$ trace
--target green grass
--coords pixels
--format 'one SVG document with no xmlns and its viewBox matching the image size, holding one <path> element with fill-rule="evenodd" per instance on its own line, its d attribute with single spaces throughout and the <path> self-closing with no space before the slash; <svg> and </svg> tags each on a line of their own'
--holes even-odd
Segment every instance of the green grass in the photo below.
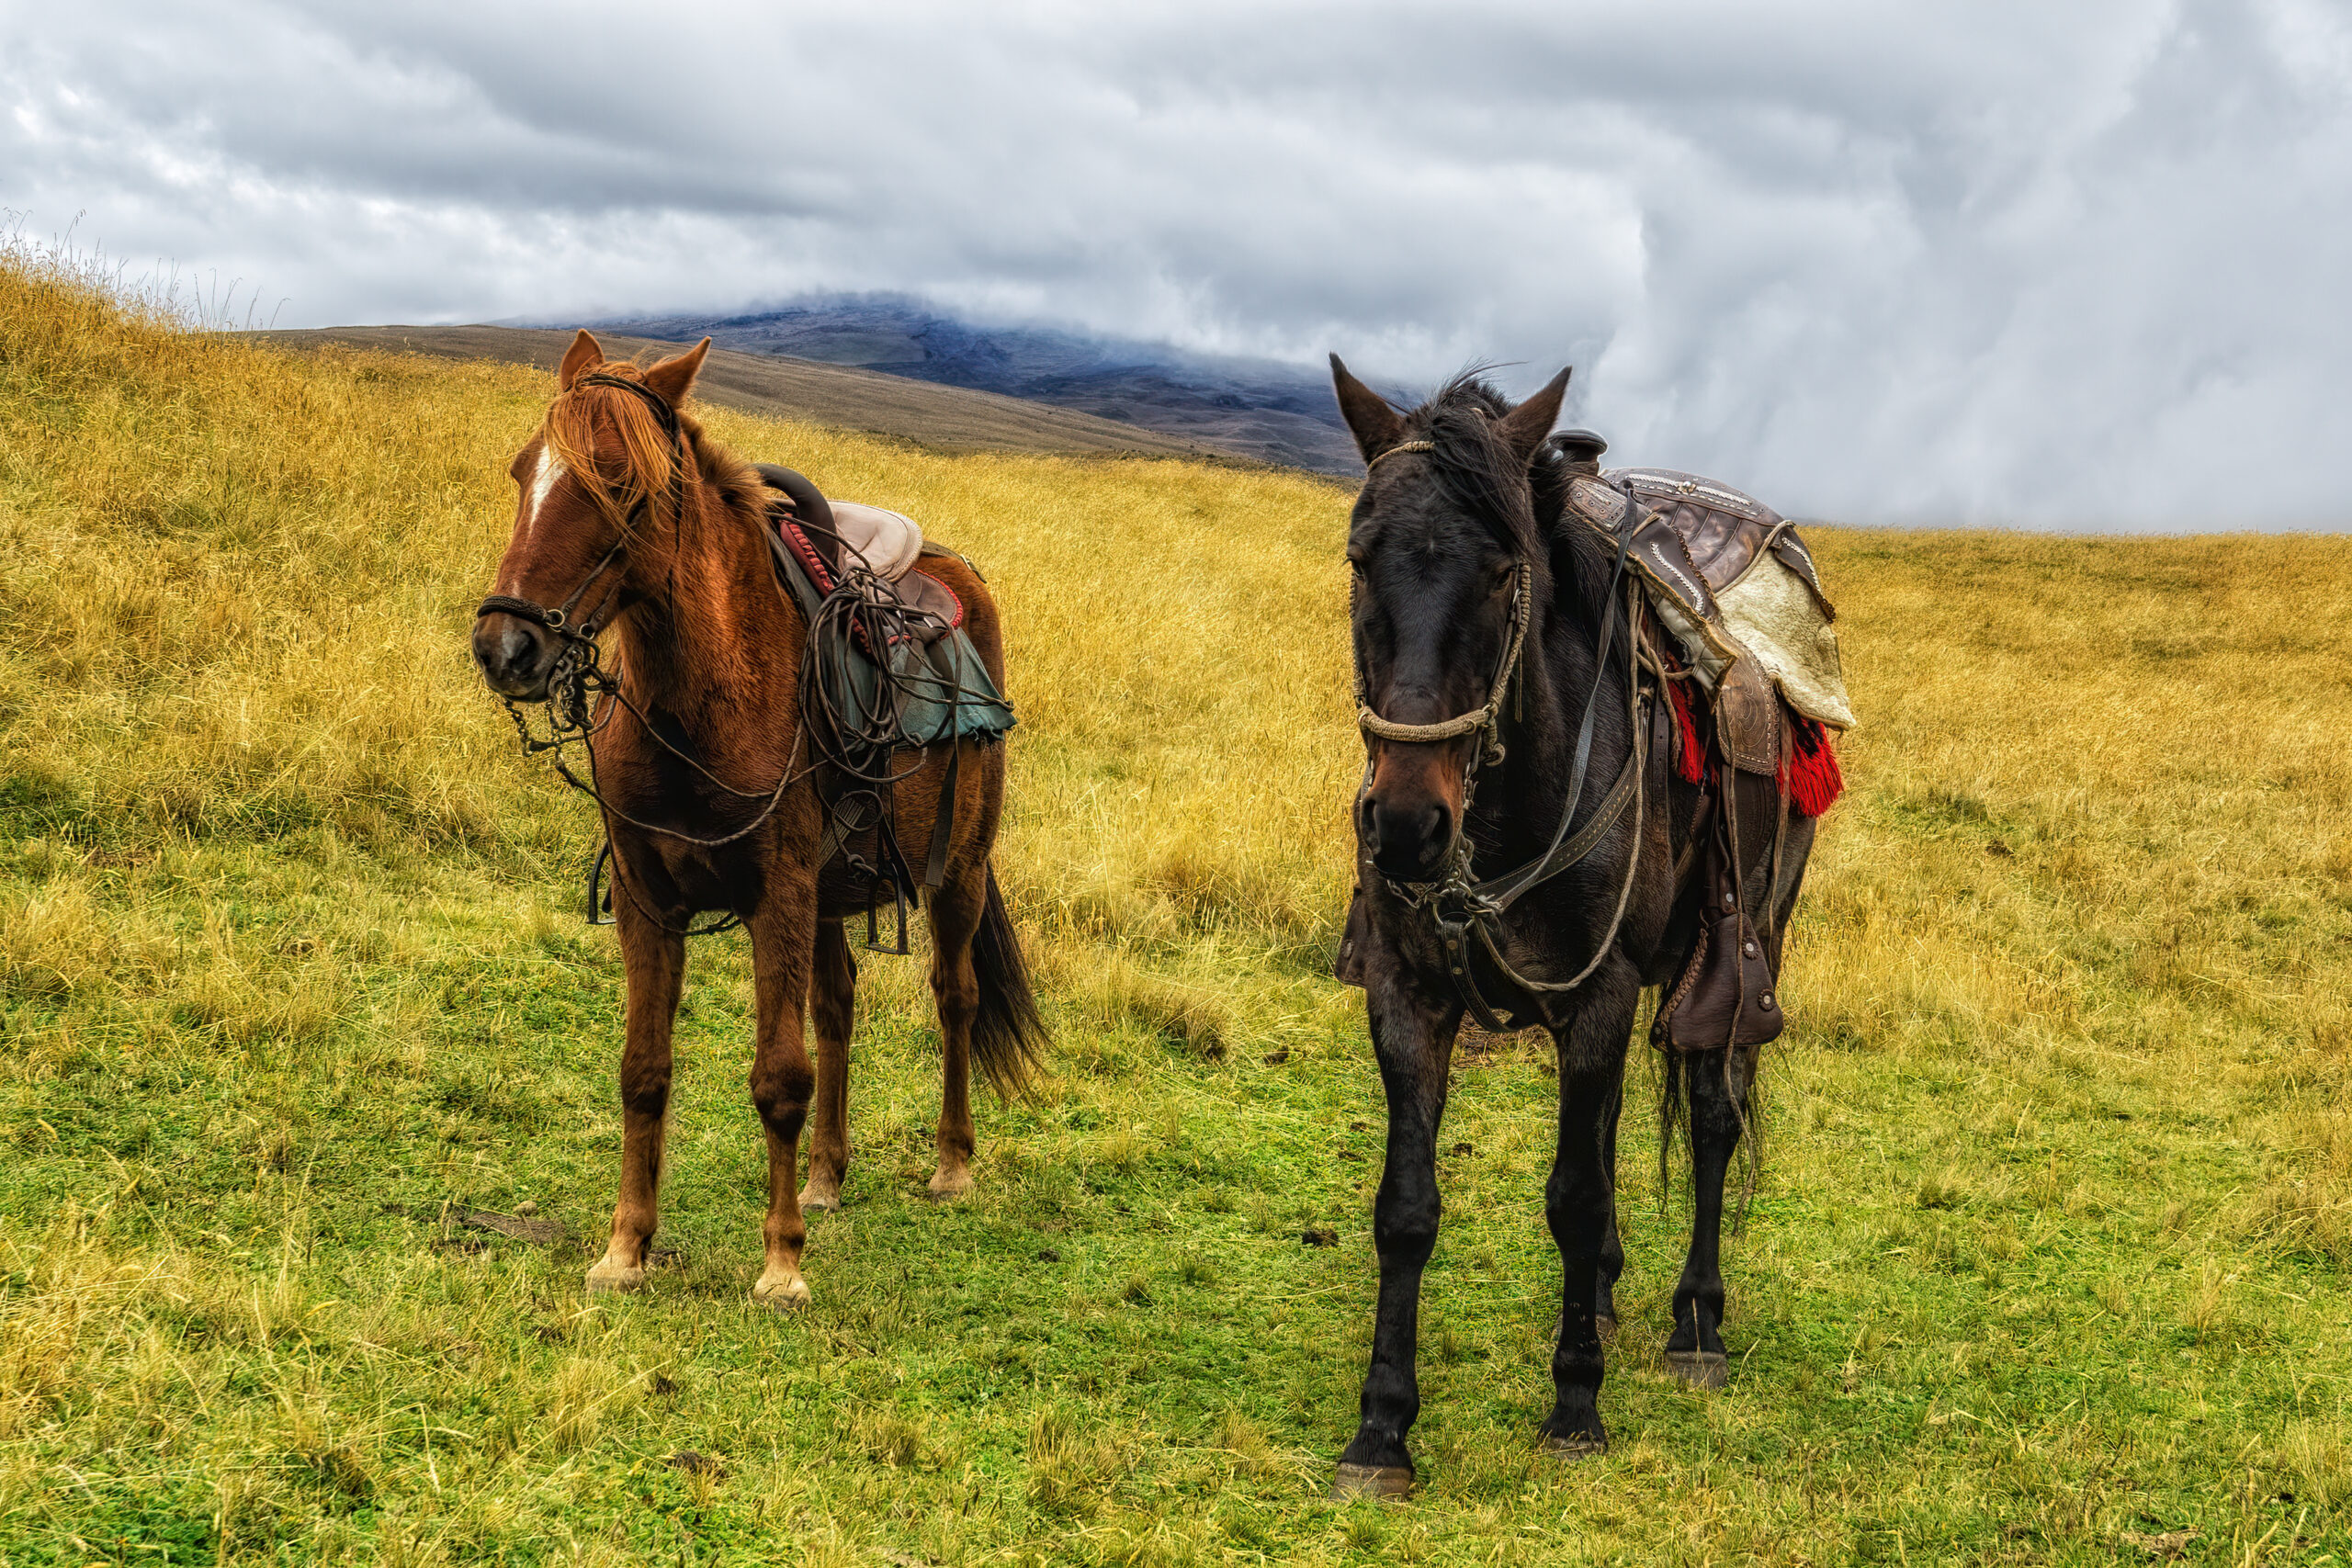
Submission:
<svg viewBox="0 0 2352 1568">
<path fill-rule="evenodd" d="M 4 267 L 0 277 L 0 1562 L 2342 1562 L 2352 1555 L 2345 1356 L 2352 1338 L 2352 890 L 2345 568 L 2329 540 L 2112 542 L 1824 533 L 1862 728 L 1843 750 L 1854 790 L 1828 821 L 1790 958 L 1791 1036 L 1768 1057 L 1762 1183 L 1728 1256 L 1733 1387 L 1713 1397 L 1673 1388 L 1658 1360 L 1688 1201 L 1658 1191 L 1638 1052 L 1621 1181 L 1630 1260 L 1603 1405 L 1616 1448 L 1570 1469 L 1534 1453 L 1558 1277 L 1540 1207 L 1555 1084 L 1544 1048 L 1518 1040 L 1461 1057 L 1442 1143 L 1446 1223 L 1424 1292 L 1422 1492 L 1400 1506 L 1324 1501 L 1367 1352 L 1382 1107 L 1356 996 L 1322 977 L 1340 913 L 1351 758 L 1337 615 L 1339 491 L 1291 479 L 1180 466 L 949 457 L 739 419 L 730 441 L 819 457 L 877 499 L 916 498 L 989 568 L 1013 616 L 1017 732 L 1006 868 L 1059 1043 L 1035 1105 L 981 1109 L 980 1192 L 956 1208 L 924 1200 L 938 1077 L 920 961 L 865 960 L 845 1211 L 812 1224 L 809 1312 L 784 1318 L 751 1308 L 764 1161 L 748 1098 L 748 963 L 740 935 L 697 943 L 687 994 L 661 1266 L 640 1297 L 584 1298 L 616 1179 L 620 976 L 609 936 L 576 923 L 589 816 L 503 750 L 503 719 L 466 672 L 459 637 L 512 504 L 499 470 L 546 396 L 543 378 L 373 356 L 300 360 L 182 337 Z M 1080 508 L 1159 615 L 1194 618 L 1159 645 L 1083 617 L 1069 584 L 1105 567 L 1038 524 L 1050 502 Z M 529 1203 L 570 1235 L 536 1246 L 461 1224 Z M 1253 547 L 1201 578 L 1201 540 L 1239 529 Z"/>
</svg>

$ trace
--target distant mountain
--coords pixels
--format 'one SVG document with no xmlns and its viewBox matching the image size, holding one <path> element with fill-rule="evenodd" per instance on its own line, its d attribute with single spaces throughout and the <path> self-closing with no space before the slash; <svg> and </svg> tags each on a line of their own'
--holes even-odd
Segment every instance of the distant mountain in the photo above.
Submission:
<svg viewBox="0 0 2352 1568">
<path fill-rule="evenodd" d="M 1167 346 L 1023 327 L 979 327 L 942 314 L 920 301 L 893 297 L 843 296 L 804 299 L 773 310 L 731 316 L 640 317 L 591 323 L 648 338 L 691 341 L 706 334 L 729 349 L 856 367 L 948 386 L 1007 395 L 1067 408 L 1261 461 L 1338 474 L 1361 473 L 1362 464 L 1338 412 L 1329 381 L 1320 373 L 1274 362 L 1193 355 Z"/>
<path fill-rule="evenodd" d="M 750 412 L 876 433 L 949 451 L 981 450 L 1088 455 L 1226 457 L 1221 450 L 1128 423 L 1116 423 L 1035 400 L 891 377 L 857 367 L 714 347 L 695 387 L 695 399 Z M 574 332 L 480 324 L 453 326 L 376 326 L 261 331 L 253 336 L 300 350 L 332 344 L 413 352 L 455 359 L 488 359 L 555 370 L 573 339 Z M 607 353 L 618 356 L 676 352 L 677 344 L 607 332 L 599 339 Z M 764 452 L 752 456 L 788 461 L 786 453 Z"/>
</svg>

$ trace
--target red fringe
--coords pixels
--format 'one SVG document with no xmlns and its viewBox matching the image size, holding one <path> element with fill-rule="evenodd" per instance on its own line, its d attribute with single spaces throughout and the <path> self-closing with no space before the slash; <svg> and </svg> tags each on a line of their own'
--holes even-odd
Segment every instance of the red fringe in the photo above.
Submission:
<svg viewBox="0 0 2352 1568">
<path fill-rule="evenodd" d="M 1799 717 L 1793 723 L 1796 756 L 1781 769 L 1781 788 L 1803 814 L 1813 818 L 1822 817 L 1843 793 L 1843 778 L 1827 729 L 1815 720 Z"/>
<path fill-rule="evenodd" d="M 1843 794 L 1844 783 L 1829 730 L 1815 720 L 1791 714 L 1795 755 L 1781 769 L 1779 781 L 1782 792 L 1804 816 L 1821 818 Z M 1712 759 L 1695 721 L 1690 682 L 1678 681 L 1666 682 L 1672 700 L 1679 738 L 1677 773 L 1687 783 L 1702 785 L 1713 773 Z"/>
<path fill-rule="evenodd" d="M 1695 784 L 1704 784 L 1709 773 L 1707 753 L 1700 739 L 1690 706 L 1690 682 L 1685 681 L 1665 682 L 1671 696 L 1679 733 L 1678 773 L 1684 782 Z"/>
</svg>

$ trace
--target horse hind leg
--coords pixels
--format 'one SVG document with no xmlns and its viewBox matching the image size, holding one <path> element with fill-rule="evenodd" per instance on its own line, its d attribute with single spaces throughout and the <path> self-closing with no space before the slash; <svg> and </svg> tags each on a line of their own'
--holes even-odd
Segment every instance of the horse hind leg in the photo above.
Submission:
<svg viewBox="0 0 2352 1568">
<path fill-rule="evenodd" d="M 857 970 L 841 923 L 828 920 L 819 927 L 812 969 L 810 1015 L 817 1039 L 815 1095 L 809 1124 L 808 1175 L 798 1197 L 803 1211 L 837 1212 L 851 1153 L 848 1136 L 847 1096 Z"/>
<path fill-rule="evenodd" d="M 1726 1177 L 1743 1131 L 1749 1051 L 1719 1048 L 1692 1055 L 1683 1065 L 1688 1089 L 1694 1195 L 1692 1232 L 1685 1266 L 1672 1298 L 1674 1325 L 1664 1353 L 1669 1372 L 1678 1382 L 1693 1388 L 1720 1389 L 1728 1382 L 1728 1359 L 1719 1331 L 1725 1311 L 1725 1288 L 1720 1269 L 1720 1242 Z"/>
<path fill-rule="evenodd" d="M 948 1201 L 967 1195 L 977 1186 L 970 1168 L 977 1141 L 970 1104 L 970 1077 L 973 1028 L 980 1005 L 979 980 L 971 952 L 984 910 L 986 863 L 950 878 L 931 896 L 929 913 L 933 953 L 930 979 L 939 1021 L 944 1062 L 942 1103 L 935 1133 L 936 1169 L 927 1187 L 934 1200 Z"/>
</svg>

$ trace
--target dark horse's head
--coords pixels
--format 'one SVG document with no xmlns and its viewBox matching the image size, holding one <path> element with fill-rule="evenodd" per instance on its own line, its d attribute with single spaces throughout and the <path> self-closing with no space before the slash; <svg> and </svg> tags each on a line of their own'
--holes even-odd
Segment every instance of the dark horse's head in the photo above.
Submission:
<svg viewBox="0 0 2352 1568">
<path fill-rule="evenodd" d="M 693 455 L 678 435 L 676 407 L 686 397 L 709 347 L 709 339 L 686 353 L 644 367 L 605 361 L 596 339 L 582 330 L 560 363 L 557 394 L 540 428 L 509 465 L 519 493 L 514 532 L 473 632 L 473 655 L 493 692 L 513 700 L 539 701 L 570 637 L 593 635 L 629 603 L 628 538 L 643 510 L 673 491 Z"/>
<path fill-rule="evenodd" d="M 1390 726 L 1440 726 L 1483 708 L 1510 645 L 1521 566 L 1535 569 L 1544 558 L 1529 479 L 1531 464 L 1561 409 L 1568 371 L 1515 408 L 1475 375 L 1457 378 L 1418 409 L 1401 416 L 1331 356 L 1339 403 L 1370 470 L 1354 508 L 1347 550 L 1353 574 L 1352 615 L 1354 658 L 1363 705 Z M 1428 742 L 1384 739 L 1366 728 L 1372 772 L 1357 807 L 1360 841 L 1377 870 L 1393 880 L 1423 882 L 1438 874 L 1460 827 L 1477 730 Z"/>
</svg>

